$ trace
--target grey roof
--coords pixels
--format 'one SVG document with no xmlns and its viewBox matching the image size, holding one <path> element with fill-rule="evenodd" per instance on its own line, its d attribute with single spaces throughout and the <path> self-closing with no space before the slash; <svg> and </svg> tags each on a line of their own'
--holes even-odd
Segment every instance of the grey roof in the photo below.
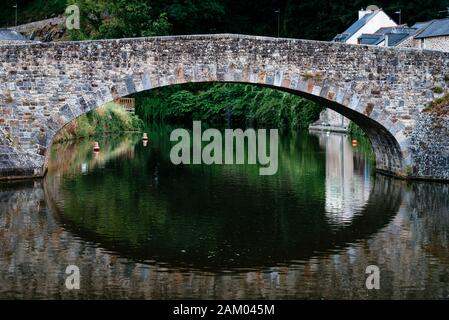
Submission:
<svg viewBox="0 0 449 320">
<path fill-rule="evenodd" d="M 418 22 L 413 25 L 412 28 L 416 28 L 416 29 L 420 30 L 428 26 L 432 21 L 427 21 L 425 22 Z"/>
<path fill-rule="evenodd" d="M 373 45 L 377 45 L 381 43 L 385 38 L 383 34 L 363 34 L 358 38 L 359 44 Z"/>
<path fill-rule="evenodd" d="M 393 31 L 394 27 L 385 27 L 381 28 L 374 33 L 376 34 L 384 34 L 389 33 Z"/>
<path fill-rule="evenodd" d="M 381 28 L 374 33 L 376 34 L 414 34 L 418 29 L 414 27 L 400 26 L 395 26 L 393 27 L 385 27 Z"/>
<path fill-rule="evenodd" d="M 343 42 L 350 38 L 359 30 L 371 19 L 378 13 L 382 10 L 377 10 L 375 11 L 367 14 L 360 19 L 355 22 L 347 29 L 341 34 L 337 35 L 334 39 L 334 41 L 341 42 Z"/>
<path fill-rule="evenodd" d="M 386 40 L 386 46 L 395 46 L 402 41 L 416 33 L 417 29 L 404 26 L 397 26 L 393 27 L 383 27 L 378 30 L 373 34 L 363 34 L 359 39 L 359 43 L 361 44 L 376 45 L 380 44 L 384 40 Z"/>
<path fill-rule="evenodd" d="M 379 45 L 382 41 L 386 40 L 386 46 L 396 46 L 400 42 L 409 37 L 413 35 L 417 30 L 416 28 L 411 28 L 403 26 L 397 27 L 383 27 L 378 30 L 373 34 L 362 34 L 358 39 L 360 44 L 373 45 Z"/>
<path fill-rule="evenodd" d="M 449 18 L 445 19 L 434 20 L 430 21 L 427 26 L 424 26 L 420 32 L 415 36 L 416 39 L 433 37 L 444 36 L 449 36 Z"/>
<path fill-rule="evenodd" d="M 0 29 L 0 42 L 1 40 L 14 41 L 25 41 L 30 40 L 26 38 L 26 37 L 19 33 L 15 31 L 8 29 Z"/>
<path fill-rule="evenodd" d="M 389 46 L 395 46 L 405 39 L 411 36 L 411 34 L 409 33 L 388 33 L 390 34 L 386 34 L 387 41 L 386 45 Z"/>
</svg>

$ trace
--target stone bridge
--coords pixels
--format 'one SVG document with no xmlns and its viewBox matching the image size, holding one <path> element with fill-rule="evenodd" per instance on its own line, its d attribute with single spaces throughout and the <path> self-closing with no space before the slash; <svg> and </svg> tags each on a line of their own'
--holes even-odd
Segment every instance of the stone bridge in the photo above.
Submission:
<svg viewBox="0 0 449 320">
<path fill-rule="evenodd" d="M 447 115 L 437 117 L 422 110 L 433 100 L 442 94 L 433 93 L 448 90 L 449 72 L 449 53 L 411 49 L 398 49 L 290 39 L 282 39 L 237 35 L 200 35 L 75 42 L 1 44 L 0 49 L 0 175 L 5 179 L 44 176 L 46 169 L 46 157 L 54 136 L 65 125 L 77 117 L 110 101 L 133 93 L 169 85 L 196 82 L 235 82 L 270 87 L 296 94 L 325 105 L 350 119 L 360 126 L 370 138 L 376 157 L 376 167 L 379 171 L 403 177 L 449 180 L 449 120 Z"/>
</svg>

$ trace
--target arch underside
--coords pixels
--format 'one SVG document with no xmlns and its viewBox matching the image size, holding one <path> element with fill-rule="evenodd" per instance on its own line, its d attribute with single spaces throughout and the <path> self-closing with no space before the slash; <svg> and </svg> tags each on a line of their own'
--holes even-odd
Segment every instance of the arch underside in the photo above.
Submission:
<svg viewBox="0 0 449 320">
<path fill-rule="evenodd" d="M 365 115 L 339 103 L 328 99 L 305 92 L 269 86 L 268 87 L 288 92 L 302 97 L 317 103 L 330 109 L 342 115 L 352 121 L 366 133 L 371 143 L 376 159 L 376 170 L 382 173 L 398 176 L 403 176 L 403 159 L 401 147 L 394 136 L 386 128 L 376 121 Z"/>
<path fill-rule="evenodd" d="M 333 110 L 347 118 L 353 122 L 363 130 L 367 135 L 369 139 L 376 158 L 376 170 L 386 174 L 402 176 L 403 172 L 403 158 L 401 148 L 395 137 L 387 129 L 377 122 L 366 116 L 346 107 L 325 99 L 321 99 L 321 101 L 315 101 Z M 313 97 L 311 100 L 314 101 Z"/>
<path fill-rule="evenodd" d="M 308 92 L 290 88 L 291 87 L 278 86 L 270 84 L 228 80 L 222 81 L 213 80 L 209 81 L 185 81 L 154 86 L 147 88 L 130 83 L 129 77 L 122 86 L 118 86 L 108 89 L 108 97 L 100 99 L 101 103 L 96 99 L 91 100 L 82 102 L 84 112 L 78 114 L 69 121 L 65 121 L 66 124 L 78 116 L 94 109 L 106 103 L 131 94 L 172 85 L 177 85 L 191 83 L 235 83 L 260 86 L 282 91 L 297 95 L 322 105 L 333 110 L 349 119 L 359 126 L 369 137 L 376 159 L 376 169 L 383 173 L 399 176 L 402 176 L 403 170 L 403 162 L 401 148 L 395 137 L 383 126 L 369 117 L 337 101 L 328 99 L 320 95 L 313 94 L 313 89 Z M 62 127 L 53 131 L 48 148 L 51 144 L 53 138 Z M 345 100 L 350 102 L 353 100 L 351 95 Z M 45 170 L 47 158 L 44 165 Z"/>
</svg>

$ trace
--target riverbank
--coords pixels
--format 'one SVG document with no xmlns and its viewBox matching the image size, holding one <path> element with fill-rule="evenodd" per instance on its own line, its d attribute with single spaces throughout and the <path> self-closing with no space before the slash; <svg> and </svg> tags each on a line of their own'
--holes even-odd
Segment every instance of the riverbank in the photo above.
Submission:
<svg viewBox="0 0 449 320">
<path fill-rule="evenodd" d="M 59 143 L 67 141 L 85 138 L 108 133 L 113 133 L 135 131 L 141 131 L 143 128 L 143 123 L 137 115 L 128 112 L 121 106 L 112 102 L 100 107 L 93 111 L 86 114 L 82 115 L 73 121 L 67 124 L 56 136 L 54 140 L 55 143 Z"/>
</svg>

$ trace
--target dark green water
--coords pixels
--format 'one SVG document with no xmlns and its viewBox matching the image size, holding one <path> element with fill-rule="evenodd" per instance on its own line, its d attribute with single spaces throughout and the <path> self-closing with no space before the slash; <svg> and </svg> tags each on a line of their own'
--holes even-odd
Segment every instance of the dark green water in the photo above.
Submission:
<svg viewBox="0 0 449 320">
<path fill-rule="evenodd" d="M 337 134 L 295 132 L 281 135 L 279 150 L 279 172 L 273 176 L 260 176 L 256 165 L 172 165 L 169 159 L 169 129 L 152 128 L 148 145 L 144 146 L 138 134 L 100 138 L 101 152 L 94 154 L 90 140 L 54 146 L 49 163 L 49 174 L 43 182 L 0 185 L 0 298 L 244 298 L 449 298 L 449 185 L 431 183 L 409 183 L 374 174 L 369 145 L 362 141 L 354 148 L 349 137 Z M 68 291 L 65 287 L 65 268 L 72 264 L 79 266 L 81 275 L 81 290 Z M 367 290 L 365 268 L 376 264 L 381 272 L 381 289 Z"/>
</svg>

